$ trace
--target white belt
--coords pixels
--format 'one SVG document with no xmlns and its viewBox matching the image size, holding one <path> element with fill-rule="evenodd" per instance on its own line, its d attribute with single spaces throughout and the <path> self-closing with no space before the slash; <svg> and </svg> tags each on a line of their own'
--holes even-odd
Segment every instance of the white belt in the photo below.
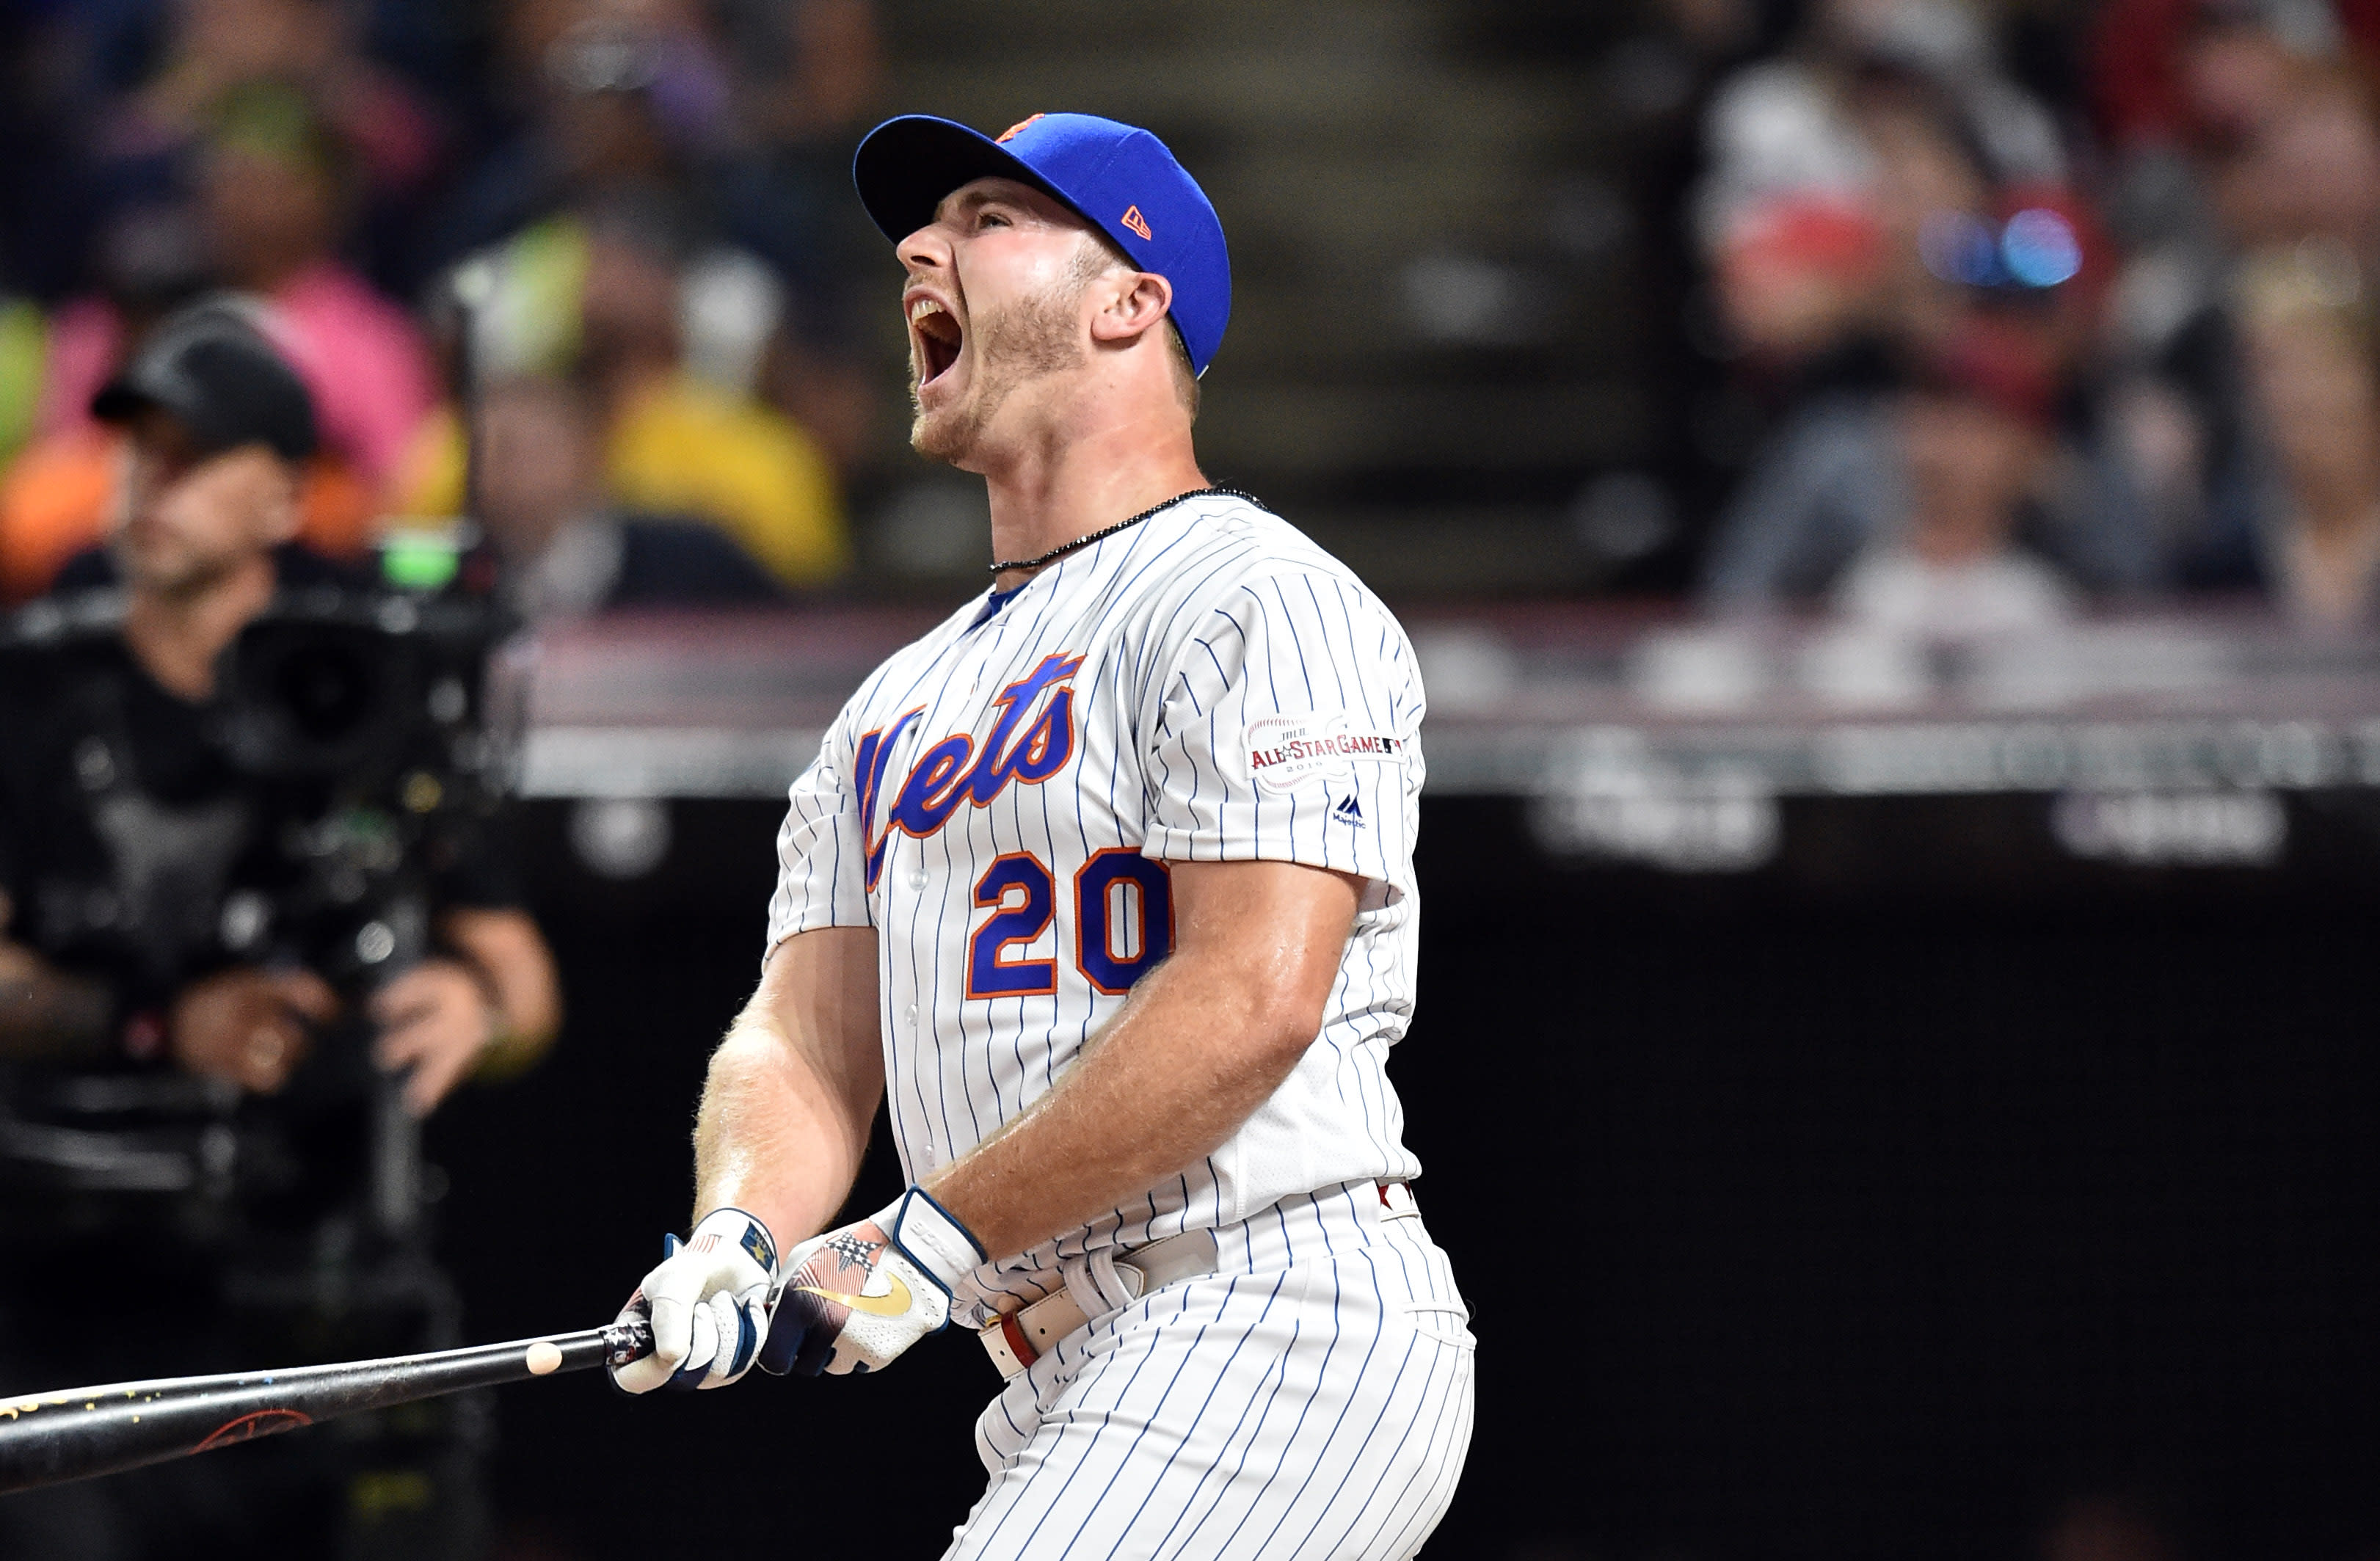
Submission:
<svg viewBox="0 0 2380 1561">
<path fill-rule="evenodd" d="M 1071 1274 L 1069 1285 L 1015 1312 L 1001 1315 L 978 1332 L 982 1344 L 1005 1380 L 1019 1375 L 1061 1340 L 1087 1325 L 1094 1315 L 1076 1299 Z M 1110 1265 L 1133 1300 L 1175 1283 L 1215 1272 L 1218 1248 L 1211 1229 L 1182 1232 L 1113 1256 Z M 1384 1218 L 1417 1217 L 1418 1211 L 1409 1188 L 1402 1182 L 1378 1183 Z"/>
</svg>

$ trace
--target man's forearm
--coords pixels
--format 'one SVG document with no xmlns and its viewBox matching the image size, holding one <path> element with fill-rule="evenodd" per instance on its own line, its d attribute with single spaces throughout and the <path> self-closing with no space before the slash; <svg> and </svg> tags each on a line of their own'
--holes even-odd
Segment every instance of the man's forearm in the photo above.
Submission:
<svg viewBox="0 0 2380 1561">
<path fill-rule="evenodd" d="M 1219 1148 L 1280 1087 L 1313 1039 L 1313 1030 L 1256 1000 L 1226 970 L 1178 956 L 1141 981 L 1124 1008 L 1047 1095 L 924 1185 L 995 1256 L 1010 1256 L 1143 1193 Z"/>
<path fill-rule="evenodd" d="M 89 1060 L 106 1055 L 112 1039 L 107 1030 L 114 1005 L 103 984 L 61 974 L 22 947 L 0 939 L 0 1057 L 28 1060 Z"/>
<path fill-rule="evenodd" d="M 731 1205 L 760 1217 L 784 1247 L 826 1228 L 856 1178 L 881 1090 L 872 934 L 838 928 L 803 935 L 780 947 L 765 973 L 760 987 L 712 1057 L 698 1119 L 696 1220 L 713 1208 Z"/>
<path fill-rule="evenodd" d="M 740 1020 L 713 1055 L 698 1120 L 696 1218 L 717 1207 L 733 1206 L 757 1216 L 787 1244 L 823 1228 L 843 1202 L 857 1174 L 867 1140 L 865 1130 L 855 1132 L 826 1090 L 766 1021 Z"/>
<path fill-rule="evenodd" d="M 1314 1041 L 1355 920 L 1361 880 L 1302 865 L 1262 861 L 1171 865 L 1177 952 L 1135 986 L 1125 1005 L 1049 1093 L 928 1182 L 926 1187 L 996 1257 L 1011 1256 L 1145 1193 L 1220 1147 L 1281 1084 Z"/>
<path fill-rule="evenodd" d="M 471 968 L 488 992 L 495 1029 L 479 1066 L 482 1077 L 505 1076 L 526 1070 L 546 1052 L 560 1027 L 562 1014 L 558 981 L 552 956 L 534 921 L 522 911 L 462 908 L 448 912 L 441 921 L 441 931 Z"/>
</svg>

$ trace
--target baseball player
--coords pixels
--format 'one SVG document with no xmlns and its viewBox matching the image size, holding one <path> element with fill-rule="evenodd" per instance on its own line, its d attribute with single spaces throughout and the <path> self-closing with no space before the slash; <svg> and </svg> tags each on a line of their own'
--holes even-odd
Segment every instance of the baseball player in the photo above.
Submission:
<svg viewBox="0 0 2380 1561">
<path fill-rule="evenodd" d="M 861 199 L 905 267 L 917 450 L 988 480 L 995 585 L 867 679 L 791 792 L 759 988 L 714 1056 L 698 1117 L 697 1222 L 629 1301 L 653 1323 L 656 1354 L 615 1374 L 626 1390 L 724 1386 L 748 1371 L 874 1372 L 954 1320 L 977 1330 L 1007 1382 L 976 1427 L 990 1482 L 948 1557 L 1405 1558 L 1427 1540 L 1455 1489 L 1472 1426 L 1474 1345 L 1466 1308 L 1407 1188 L 1417 1172 L 1385 1065 L 1414 1006 L 1417 898 L 1410 860 L 1423 777 L 1421 680 L 1397 621 L 1347 569 L 1249 497 L 1209 485 L 1192 450 L 1199 381 L 1229 316 L 1226 241 L 1207 197 L 1155 136 L 1109 119 L 1051 113 L 992 139 L 935 117 L 894 118 L 865 139 L 854 166 Z M 888 1104 L 908 1187 L 890 1207 L 834 1229 L 880 1102 Z"/>
</svg>

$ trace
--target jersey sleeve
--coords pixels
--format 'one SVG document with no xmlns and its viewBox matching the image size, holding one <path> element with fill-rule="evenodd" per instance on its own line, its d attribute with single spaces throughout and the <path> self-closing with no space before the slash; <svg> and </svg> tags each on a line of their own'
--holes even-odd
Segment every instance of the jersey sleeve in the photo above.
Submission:
<svg viewBox="0 0 2380 1561">
<path fill-rule="evenodd" d="M 1204 861 L 1269 860 L 1294 862 L 1359 876 L 1369 881 L 1366 904 L 1383 905 L 1403 897 L 1423 770 L 1418 737 L 1424 700 L 1410 646 L 1387 611 L 1352 581 L 1318 572 L 1280 575 L 1242 584 L 1208 609 L 1190 611 L 1186 631 L 1164 659 L 1165 680 L 1148 742 L 1148 831 L 1143 853 L 1161 859 Z"/>
<path fill-rule="evenodd" d="M 865 881 L 865 841 L 840 724 L 823 741 L 820 755 L 791 786 L 787 814 L 777 836 L 778 876 L 770 906 L 766 951 L 795 934 L 826 926 L 870 925 Z"/>
</svg>

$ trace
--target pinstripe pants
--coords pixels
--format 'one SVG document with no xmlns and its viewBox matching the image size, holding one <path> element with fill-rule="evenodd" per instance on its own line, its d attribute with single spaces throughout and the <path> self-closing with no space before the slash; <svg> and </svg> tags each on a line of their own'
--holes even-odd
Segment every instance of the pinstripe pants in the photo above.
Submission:
<svg viewBox="0 0 2380 1561">
<path fill-rule="evenodd" d="M 1458 1482 L 1472 1428 L 1474 1340 L 1446 1259 L 1415 1217 L 1389 1216 L 1371 1182 L 1358 1182 L 1289 1200 L 1218 1233 L 1219 1272 L 1161 1289 L 1079 1329 L 1009 1384 L 978 1421 L 976 1437 L 991 1482 L 946 1554 L 945 1561 L 1102 1561 L 1111 1557 L 1249 1561 L 1394 1561 L 1415 1555 L 1440 1519 Z"/>
</svg>

